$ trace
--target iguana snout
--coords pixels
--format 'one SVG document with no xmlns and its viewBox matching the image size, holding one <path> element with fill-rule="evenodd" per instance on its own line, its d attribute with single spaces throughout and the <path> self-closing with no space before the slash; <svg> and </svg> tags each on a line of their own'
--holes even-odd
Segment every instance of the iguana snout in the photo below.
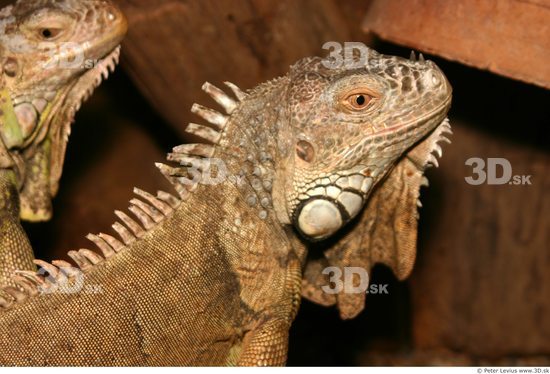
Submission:
<svg viewBox="0 0 550 374">
<path fill-rule="evenodd" d="M 287 161 L 293 171 L 286 183 L 287 212 L 298 231 L 310 240 L 322 240 L 336 233 L 357 215 L 365 204 L 371 192 L 384 178 L 403 154 L 431 132 L 445 119 L 451 100 L 451 86 L 437 66 L 432 61 L 412 60 L 379 54 L 369 49 L 369 55 L 365 65 L 349 68 L 328 66 L 327 61 L 319 58 L 312 58 L 301 61 L 292 68 L 288 92 L 290 105 L 290 119 L 295 141 L 295 150 Z"/>
</svg>

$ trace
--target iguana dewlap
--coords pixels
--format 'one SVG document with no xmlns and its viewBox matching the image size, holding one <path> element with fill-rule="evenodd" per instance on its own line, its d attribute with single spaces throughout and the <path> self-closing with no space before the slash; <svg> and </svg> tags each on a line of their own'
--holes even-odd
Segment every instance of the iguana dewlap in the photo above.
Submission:
<svg viewBox="0 0 550 374">
<path fill-rule="evenodd" d="M 337 238 L 342 228 L 351 226 L 347 239 L 358 229 L 360 240 L 364 232 L 351 221 L 370 205 L 371 197 L 388 209 L 399 223 L 399 214 L 416 219 L 416 200 L 421 181 L 415 176 L 436 160 L 430 152 L 440 150 L 436 143 L 449 128 L 445 118 L 451 102 L 451 87 L 434 63 L 386 56 L 370 51 L 367 65 L 353 68 L 326 68 L 321 58 L 307 58 L 295 64 L 287 75 L 244 92 L 227 82 L 234 95 L 230 96 L 208 83 L 202 87 L 226 110 L 223 114 L 196 104 L 191 109 L 210 125 L 190 124 L 187 131 L 206 140 L 204 144 L 186 144 L 175 148 L 167 157 L 176 165 L 157 165 L 176 190 L 177 196 L 162 191 L 153 195 L 137 189 L 129 209 L 134 218 L 118 210 L 119 221 L 112 226 L 117 235 L 89 235 L 100 251 L 81 250 L 68 253 L 78 266 L 63 261 L 41 262 L 43 276 L 24 271 L 16 278 L 17 286 L 3 290 L 0 304 L 0 365 L 281 365 L 286 362 L 288 331 L 300 304 L 303 266 L 308 270 L 310 297 L 325 301 L 317 293 L 317 268 L 305 264 L 307 251 L 321 250 L 319 241 L 327 237 Z M 400 229 L 382 219 L 372 232 Z M 347 246 L 360 259 L 370 248 Z M 414 179 L 390 186 L 383 190 L 386 183 L 406 176 Z M 393 256 L 392 243 L 388 243 L 389 256 Z M 397 259 L 395 271 L 402 271 Z M 336 261 L 329 254 L 326 261 Z"/>
<path fill-rule="evenodd" d="M 74 115 L 82 103 L 114 68 L 119 56 L 119 45 L 127 27 L 125 17 L 111 2 L 102 0 L 42 0 L 38 1 L 20 0 L 15 5 L 0 9 L 0 237 L 0 284 L 8 283 L 15 269 L 34 269 L 32 248 L 18 220 L 39 221 L 49 220 L 52 213 L 51 199 L 56 194 L 61 175 L 66 147 Z"/>
</svg>

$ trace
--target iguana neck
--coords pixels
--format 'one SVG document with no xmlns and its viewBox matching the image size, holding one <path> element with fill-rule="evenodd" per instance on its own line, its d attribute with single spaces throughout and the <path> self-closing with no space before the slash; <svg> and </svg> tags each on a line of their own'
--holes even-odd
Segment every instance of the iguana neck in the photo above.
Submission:
<svg viewBox="0 0 550 374">
<path fill-rule="evenodd" d="M 285 161 L 291 148 L 289 142 L 291 137 L 286 108 L 279 105 L 284 99 L 287 93 L 286 76 L 264 84 L 249 92 L 248 96 L 231 115 L 225 128 L 214 157 L 220 157 L 227 168 L 229 182 L 233 181 L 238 184 L 246 183 L 252 186 L 252 193 L 248 193 L 243 197 L 249 206 L 257 209 L 258 217 L 263 220 L 270 216 L 284 224 L 289 223 L 285 209 L 283 188 L 279 181 L 278 175 L 284 172 Z"/>
<path fill-rule="evenodd" d="M 135 218 L 121 211 L 114 211 L 120 221 L 112 225 L 118 237 L 102 233 L 95 235 L 90 234 L 87 238 L 95 244 L 102 254 L 86 249 L 67 253 L 84 272 L 89 274 L 99 263 L 116 261 L 119 256 L 129 256 L 133 253 L 144 253 L 144 247 L 149 251 L 158 251 L 158 245 L 150 243 L 163 241 L 167 236 L 167 228 L 174 229 L 193 217 L 190 233 L 197 230 L 219 239 L 219 246 L 214 248 L 214 252 L 221 248 L 234 248 L 223 252 L 235 273 L 247 285 L 239 297 L 253 309 L 257 307 L 255 295 L 264 293 L 269 287 L 269 282 L 248 284 L 246 279 L 252 274 L 248 263 L 251 258 L 262 258 L 264 263 L 270 266 L 284 266 L 295 257 L 288 253 L 289 227 L 281 224 L 274 210 L 274 205 L 279 204 L 273 193 L 279 167 L 283 164 L 289 148 L 285 141 L 292 139 L 285 131 L 285 108 L 278 109 L 275 104 L 284 100 L 287 85 L 270 82 L 246 94 L 234 87 L 240 99 L 225 108 L 228 116 L 203 107 L 194 106 L 193 110 L 217 129 L 191 123 L 187 131 L 216 144 L 210 145 L 205 143 L 185 144 L 174 148 L 167 158 L 178 165 L 156 164 L 161 172 L 173 186 L 178 196 L 161 191 L 155 196 L 139 189 L 133 190 L 138 197 L 131 200 L 129 210 Z M 71 264 L 61 261 L 55 261 L 51 264 L 39 262 L 50 274 L 59 274 L 59 268 L 71 269 Z M 211 169 L 224 170 L 221 180 Z M 221 92 L 215 98 L 233 100 Z M 196 178 L 196 171 L 202 171 L 202 178 Z M 3 302 L 9 308 L 14 302 Z M 198 215 L 205 217 L 197 220 Z M 266 101 L 273 104 L 265 105 Z"/>
</svg>

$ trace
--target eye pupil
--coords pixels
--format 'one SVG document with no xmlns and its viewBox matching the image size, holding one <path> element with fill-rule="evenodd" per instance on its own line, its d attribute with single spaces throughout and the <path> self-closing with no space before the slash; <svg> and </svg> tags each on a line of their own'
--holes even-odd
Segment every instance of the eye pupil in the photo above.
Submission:
<svg viewBox="0 0 550 374">
<path fill-rule="evenodd" d="M 356 99 L 356 103 L 357 105 L 362 106 L 366 103 L 366 99 L 365 99 L 364 95 L 357 95 Z"/>
<path fill-rule="evenodd" d="M 53 34 L 51 30 L 46 28 L 41 31 L 42 36 L 45 38 L 50 38 L 54 35 Z"/>
</svg>

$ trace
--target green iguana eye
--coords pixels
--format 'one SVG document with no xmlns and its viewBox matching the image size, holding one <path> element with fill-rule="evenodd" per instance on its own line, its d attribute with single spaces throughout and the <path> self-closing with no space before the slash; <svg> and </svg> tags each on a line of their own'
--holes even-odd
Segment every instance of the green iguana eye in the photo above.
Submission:
<svg viewBox="0 0 550 374">
<path fill-rule="evenodd" d="M 353 94 L 347 97 L 346 101 L 349 106 L 351 109 L 356 110 L 361 110 L 369 107 L 374 98 L 370 95 L 365 93 L 356 93 L 358 94 Z"/>
<path fill-rule="evenodd" d="M 340 104 L 345 110 L 353 112 L 357 112 L 366 110 L 372 107 L 377 101 L 379 95 L 364 87 L 360 87 L 353 90 L 347 92 L 341 96 L 340 100 Z"/>
<path fill-rule="evenodd" d="M 39 30 L 39 35 L 42 39 L 47 40 L 53 39 L 59 35 L 61 31 L 61 29 L 55 28 L 43 28 Z"/>
<path fill-rule="evenodd" d="M 41 34 L 44 38 L 50 38 L 52 37 L 52 33 L 50 29 L 42 29 Z"/>
</svg>

